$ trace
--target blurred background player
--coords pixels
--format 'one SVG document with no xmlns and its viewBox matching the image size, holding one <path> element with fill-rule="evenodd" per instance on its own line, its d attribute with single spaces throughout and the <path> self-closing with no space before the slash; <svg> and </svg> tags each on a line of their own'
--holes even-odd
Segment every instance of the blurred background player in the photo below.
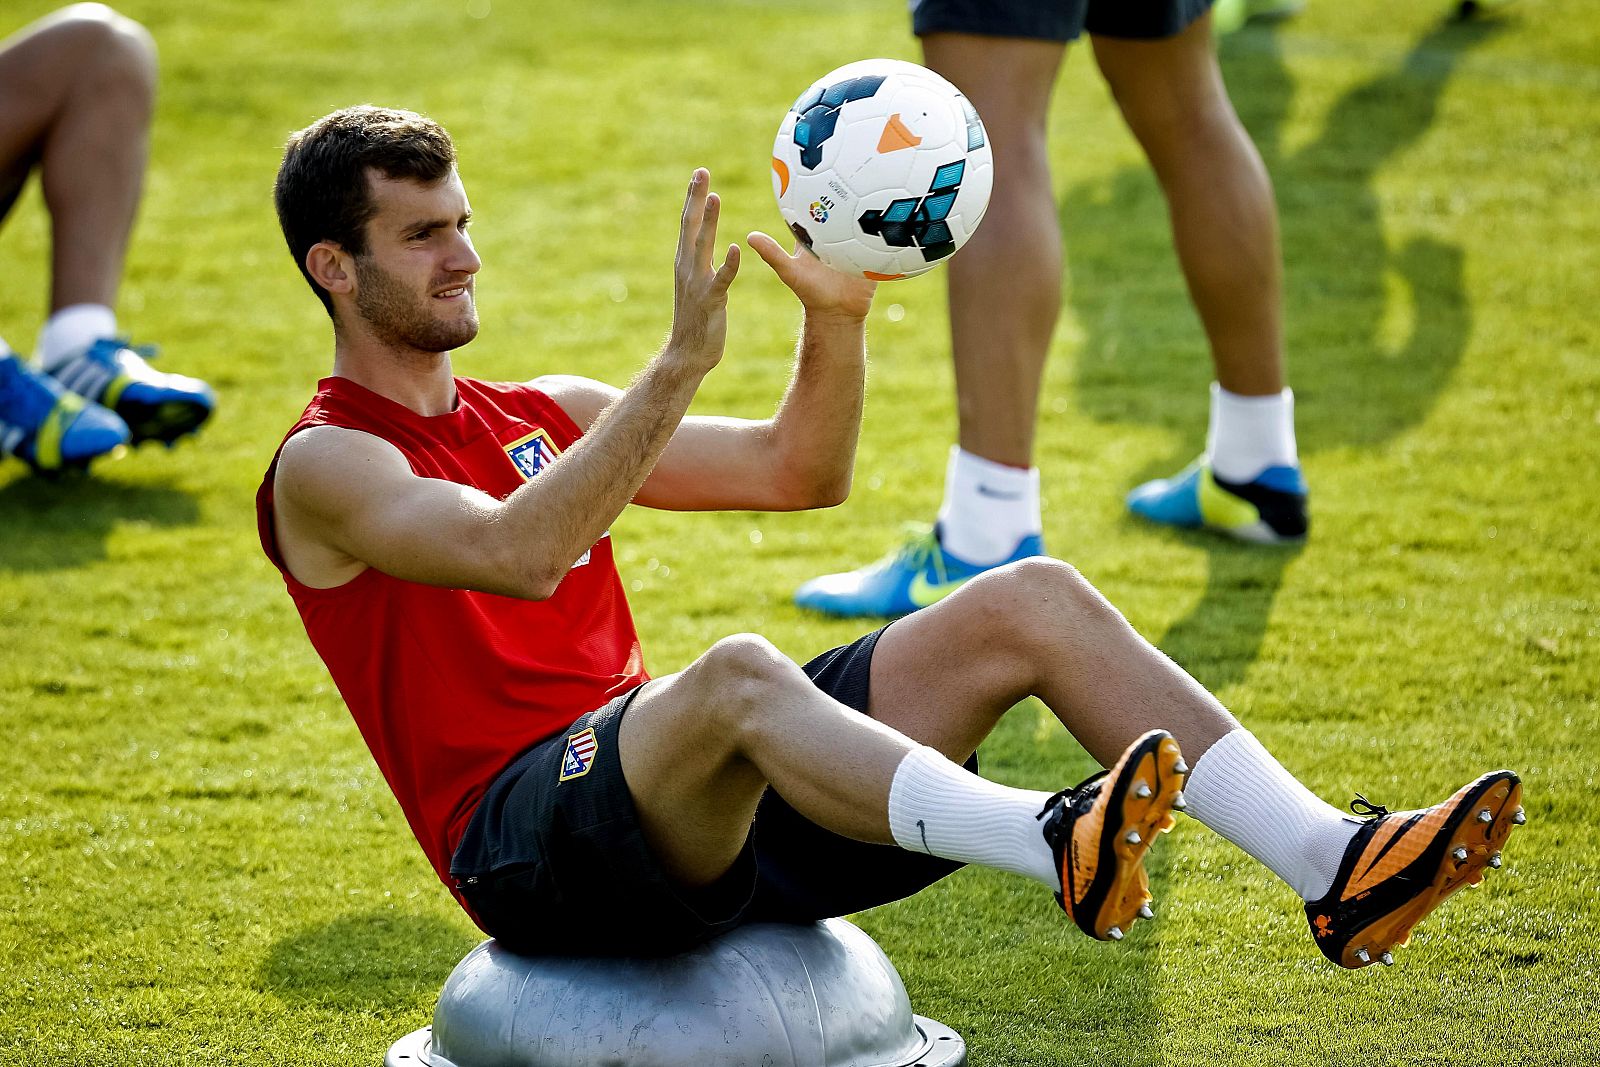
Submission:
<svg viewBox="0 0 1600 1067">
<path fill-rule="evenodd" d="M 0 221 L 16 201 L 30 173 L 38 169 L 52 233 L 51 314 L 41 330 L 31 367 L 0 339 L 0 454 L 15 454 L 44 474 L 81 466 L 123 444 L 155 439 L 170 443 L 201 426 L 215 405 L 211 389 L 197 379 L 156 372 L 145 361 L 151 350 L 131 348 L 119 335 L 114 307 L 128 241 L 141 193 L 157 77 L 155 45 L 144 27 L 101 4 L 78 4 L 56 11 L 0 43 Z"/>
<path fill-rule="evenodd" d="M 1284 364 L 1281 318 L 1281 267 L 1275 199 L 1267 171 L 1227 96 L 1215 54 L 1209 0 L 1164 0 L 1131 6 L 1099 0 L 1009 0 L 981 4 L 958 0 L 915 0 L 912 19 L 927 65 L 952 81 L 973 102 L 984 121 L 995 157 L 995 188 L 983 225 L 947 267 L 960 442 L 951 452 L 942 507 L 934 528 L 868 568 L 811 580 L 796 593 L 798 604 L 838 615 L 895 616 L 923 608 L 986 569 L 1043 552 L 1038 473 L 1032 455 L 1041 378 L 1061 304 L 1062 244 L 1048 162 L 1047 123 L 1051 93 L 1068 43 L 1087 30 L 1099 69 L 1155 172 L 1167 201 L 1178 258 L 1208 339 L 1216 375 L 1205 451 L 1188 469 L 1135 488 L 1127 500 L 1131 511 L 1153 521 L 1179 527 L 1204 527 L 1258 542 L 1299 541 L 1307 532 L 1306 487 L 1301 475 Z"/>
</svg>

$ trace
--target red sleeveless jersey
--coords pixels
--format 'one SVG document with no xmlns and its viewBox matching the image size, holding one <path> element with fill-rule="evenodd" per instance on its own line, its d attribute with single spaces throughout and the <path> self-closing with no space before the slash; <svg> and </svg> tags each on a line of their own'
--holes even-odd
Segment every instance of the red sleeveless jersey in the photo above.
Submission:
<svg viewBox="0 0 1600 1067">
<path fill-rule="evenodd" d="M 449 874 L 450 858 L 470 816 L 493 778 L 521 752 L 570 725 L 576 718 L 646 680 L 637 635 L 615 566 L 608 534 L 576 563 L 544 602 L 403 581 L 370 567 L 342 586 L 315 590 L 289 574 L 277 544 L 272 517 L 276 454 L 257 495 L 258 530 L 266 554 L 280 571 L 308 632 L 437 874 L 454 890 Z M 447 414 L 426 418 L 345 378 L 322 379 L 318 392 L 287 436 L 321 424 L 373 433 L 401 450 L 417 475 L 471 485 L 501 499 L 545 468 L 582 434 L 556 402 L 529 386 L 457 378 L 458 407 Z"/>
</svg>

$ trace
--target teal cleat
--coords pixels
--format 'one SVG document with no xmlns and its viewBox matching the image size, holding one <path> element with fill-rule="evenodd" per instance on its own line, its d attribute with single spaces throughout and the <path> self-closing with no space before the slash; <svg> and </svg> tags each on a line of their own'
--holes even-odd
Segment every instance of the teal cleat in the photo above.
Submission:
<svg viewBox="0 0 1600 1067">
<path fill-rule="evenodd" d="M 156 439 L 171 445 L 179 438 L 194 431 L 210 416 L 216 401 L 210 386 L 195 378 L 152 370 L 147 360 L 156 354 L 151 346 L 134 347 L 119 338 L 97 340 L 84 351 L 47 371 L 57 382 L 86 399 L 114 410 L 129 426 L 134 444 Z"/>
<path fill-rule="evenodd" d="M 979 573 L 1026 558 L 1045 554 L 1040 535 L 1024 536 L 1009 557 L 990 565 L 974 565 L 947 552 L 940 543 L 938 527 L 917 529 L 900 549 L 859 570 L 822 576 L 803 584 L 794 596 L 797 605 L 839 617 L 899 617 L 931 605 L 951 593 Z"/>
<path fill-rule="evenodd" d="M 129 429 L 119 416 L 62 388 L 48 376 L 32 370 L 13 354 L 0 355 L 0 455 L 13 454 L 27 462 L 37 473 L 50 477 L 69 469 L 85 469 L 91 461 L 129 442 Z"/>
<path fill-rule="evenodd" d="M 1135 488 L 1127 497 L 1128 508 L 1135 514 L 1161 524 L 1190 529 L 1209 529 L 1250 542 L 1265 544 L 1302 542 L 1308 533 L 1307 489 L 1299 467 L 1272 466 L 1248 483 L 1235 483 L 1217 479 L 1204 456 L 1173 477 L 1151 481 Z"/>
</svg>

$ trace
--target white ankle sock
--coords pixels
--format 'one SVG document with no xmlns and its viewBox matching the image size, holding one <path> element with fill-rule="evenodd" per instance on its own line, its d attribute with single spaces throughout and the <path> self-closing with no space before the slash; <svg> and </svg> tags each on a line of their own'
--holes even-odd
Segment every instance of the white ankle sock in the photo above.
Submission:
<svg viewBox="0 0 1600 1067">
<path fill-rule="evenodd" d="M 1042 530 L 1038 468 L 1020 468 L 997 463 L 952 446 L 948 465 L 945 496 L 938 518 L 942 547 L 965 562 L 981 565 L 995 564 L 1011 555 L 1022 538 Z"/>
<path fill-rule="evenodd" d="M 1271 466 L 1297 466 L 1298 460 L 1293 414 L 1293 393 L 1288 387 L 1278 394 L 1263 396 L 1243 396 L 1229 392 L 1213 381 L 1211 388 L 1210 422 L 1207 449 L 1213 471 L 1218 478 L 1232 482 L 1249 482 Z"/>
<path fill-rule="evenodd" d="M 1319 899 L 1330 889 L 1346 846 L 1361 824 L 1319 799 L 1277 762 L 1250 732 L 1240 727 L 1214 743 L 1196 762 L 1183 790 L 1189 814 L 1270 868 L 1305 900 Z"/>
<path fill-rule="evenodd" d="M 34 360 L 41 369 L 51 370 L 75 356 L 95 341 L 116 335 L 117 328 L 115 315 L 111 308 L 95 304 L 75 304 L 61 309 L 52 314 L 41 329 Z"/>
<path fill-rule="evenodd" d="M 967 771 L 931 747 L 919 746 L 907 754 L 896 770 L 889 796 L 889 818 L 892 834 L 899 847 L 961 862 L 975 863 L 1024 875 L 1059 891 L 1060 877 L 1037 816 L 1051 794 L 999 786 Z"/>
</svg>

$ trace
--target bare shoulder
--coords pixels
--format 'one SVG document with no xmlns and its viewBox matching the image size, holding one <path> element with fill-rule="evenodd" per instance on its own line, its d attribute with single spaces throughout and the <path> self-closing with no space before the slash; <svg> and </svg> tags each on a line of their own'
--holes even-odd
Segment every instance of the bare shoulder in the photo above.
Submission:
<svg viewBox="0 0 1600 1067">
<path fill-rule="evenodd" d="M 359 430 L 333 426 L 313 426 L 289 438 L 280 453 L 273 489 L 279 501 L 294 508 L 323 513 L 336 512 L 396 479 L 412 476 L 411 467 L 397 447 L 374 435 Z"/>
<path fill-rule="evenodd" d="M 553 374 L 537 377 L 527 384 L 553 399 L 573 421 L 586 430 L 602 412 L 622 395 L 622 390 L 590 378 L 567 374 Z"/>
</svg>

